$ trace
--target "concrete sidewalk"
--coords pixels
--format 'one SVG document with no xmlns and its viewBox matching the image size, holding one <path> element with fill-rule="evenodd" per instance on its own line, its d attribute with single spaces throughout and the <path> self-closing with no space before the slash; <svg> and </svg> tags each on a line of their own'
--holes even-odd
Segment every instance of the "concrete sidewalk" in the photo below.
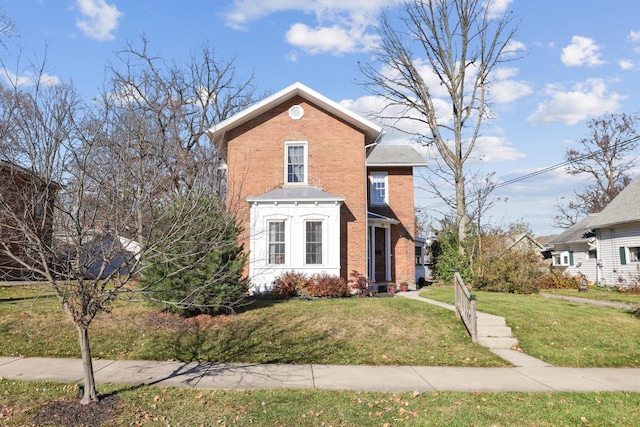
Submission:
<svg viewBox="0 0 640 427">
<path fill-rule="evenodd" d="M 411 391 L 488 391 L 492 392 L 509 391 L 534 392 L 567 391 L 629 391 L 640 392 L 640 369 L 532 367 L 500 368 L 480 368 L 397 366 L 280 365 L 224 363 L 193 363 L 173 362 L 94 360 L 95 379 L 98 384 L 111 383 L 121 384 L 170 386 L 203 389 L 224 389 L 243 390 L 279 388 L 394 392 Z M 21 380 L 42 380 L 71 383 L 82 382 L 83 376 L 81 359 L 63 359 L 0 357 L 0 377 Z"/>
</svg>

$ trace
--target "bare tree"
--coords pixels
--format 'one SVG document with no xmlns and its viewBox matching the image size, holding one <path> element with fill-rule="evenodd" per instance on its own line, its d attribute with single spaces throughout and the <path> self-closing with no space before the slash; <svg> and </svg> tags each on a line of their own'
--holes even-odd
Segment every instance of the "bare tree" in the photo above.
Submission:
<svg viewBox="0 0 640 427">
<path fill-rule="evenodd" d="M 393 120 L 397 129 L 411 133 L 422 143 L 434 145 L 446 167 L 454 186 L 456 221 L 460 253 L 464 252 L 463 244 L 468 221 L 465 188 L 466 173 L 465 164 L 472 153 L 482 125 L 490 116 L 488 89 L 494 69 L 504 60 L 515 33 L 512 13 L 493 16 L 490 1 L 478 0 L 405 0 L 401 6 L 401 14 L 396 18 L 383 14 L 378 30 L 380 41 L 373 55 L 381 69 L 369 64 L 360 66 L 366 80 L 365 85 L 371 93 L 385 99 L 385 107 L 377 113 L 380 118 Z M 448 109 L 443 111 L 439 97 L 444 88 Z M 404 126 L 408 122 L 416 132 Z"/>
<path fill-rule="evenodd" d="M 629 184 L 631 177 L 627 174 L 632 168 L 636 167 L 639 156 L 637 151 L 640 141 L 637 128 L 640 119 L 637 115 L 617 114 L 609 114 L 587 121 L 588 134 L 578 141 L 579 149 L 570 148 L 565 152 L 565 159 L 569 164 L 566 171 L 572 175 L 586 174 L 590 181 L 580 189 L 574 191 L 574 198 L 566 205 L 558 203 L 559 214 L 555 218 L 555 225 L 566 228 L 574 224 L 578 218 L 593 213 L 597 213 L 604 209 L 613 198 Z"/>
<path fill-rule="evenodd" d="M 16 29 L 13 21 L 6 15 L 2 9 L 0 9 L 0 46 L 6 47 L 5 40 L 15 35 L 16 33 Z"/>
<path fill-rule="evenodd" d="M 2 91 L 0 98 L 0 129 L 10 127 L 11 131 L 3 135 L 10 148 L 1 169 L 7 176 L 0 184 L 1 258 L 6 269 L 20 277 L 29 276 L 49 282 L 78 332 L 84 370 L 83 404 L 98 400 L 89 341 L 89 326 L 100 313 L 109 312 L 112 303 L 125 291 L 146 292 L 156 284 L 193 270 L 202 262 L 211 262 L 211 254 L 239 253 L 236 239 L 237 221 L 222 209 L 214 210 L 220 188 L 210 173 L 215 153 L 201 144 L 200 137 L 218 115 L 234 112 L 232 106 L 250 99 L 251 81 L 236 81 L 232 64 L 216 64 L 212 56 L 195 62 L 182 71 L 176 64 L 169 74 L 173 80 L 161 79 L 160 68 L 152 67 L 141 74 L 114 75 L 114 87 L 88 104 L 81 101 L 72 85 L 45 79 L 45 65 L 30 70 L 28 74 L 36 76 L 31 84 L 25 85 L 16 80 Z M 213 284 L 226 284 L 231 276 L 215 272 L 186 283 L 192 295 L 205 295 Z M 159 264 L 177 266 L 165 269 L 144 287 L 134 288 L 131 283 L 150 267 Z M 163 304 L 173 304 L 182 309 L 203 308 L 202 297 L 178 301 L 162 300 Z M 216 305 L 232 306 L 237 300 L 215 300 Z M 204 78 L 186 81 L 181 78 L 185 74 Z M 210 203 L 208 210 L 200 208 L 203 200 Z M 234 263 L 230 257 L 223 262 Z"/>
</svg>

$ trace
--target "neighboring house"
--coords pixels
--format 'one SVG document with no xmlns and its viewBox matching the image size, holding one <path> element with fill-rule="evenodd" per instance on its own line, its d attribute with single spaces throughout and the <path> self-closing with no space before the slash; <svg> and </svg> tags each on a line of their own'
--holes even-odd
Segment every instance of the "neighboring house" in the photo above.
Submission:
<svg viewBox="0 0 640 427">
<path fill-rule="evenodd" d="M 39 264 L 42 260 L 38 257 L 37 246 L 42 245 L 50 245 L 52 238 L 53 208 L 55 198 L 60 186 L 56 183 L 47 183 L 39 177 L 27 170 L 10 162 L 0 160 L 0 280 L 29 278 L 31 275 L 28 269 L 11 257 L 9 253 L 26 263 L 32 265 Z"/>
<path fill-rule="evenodd" d="M 597 243 L 598 263 L 598 274 L 595 280 L 600 284 L 610 286 L 619 286 L 640 285 L 640 176 L 633 181 L 606 206 L 588 226 L 595 231 Z"/>
<path fill-rule="evenodd" d="M 623 286 L 640 285 L 640 178 L 636 178 L 605 207 L 600 213 L 588 216 L 548 242 L 552 249 L 553 266 L 572 275 L 584 274 L 590 282 L 605 286 Z"/>
<path fill-rule="evenodd" d="M 522 233 L 515 236 L 507 236 L 507 249 L 511 251 L 531 251 L 542 254 L 545 250 L 545 246 L 541 243 L 529 233 Z"/>
<path fill-rule="evenodd" d="M 553 268 L 572 276 L 577 276 L 583 273 L 591 283 L 598 283 L 598 271 L 597 267 L 598 259 L 598 253 L 595 233 L 593 231 L 592 223 L 595 219 L 597 215 L 593 214 L 585 218 L 568 228 L 562 233 L 549 240 L 548 244 L 551 248 L 551 259 Z"/>
<path fill-rule="evenodd" d="M 365 275 L 374 282 L 415 282 L 415 233 L 413 167 L 426 166 L 425 160 L 410 146 L 379 146 L 383 133 L 381 127 L 357 115 L 335 102 L 299 83 L 295 83 L 211 128 L 208 132 L 210 139 L 220 150 L 227 167 L 227 208 L 235 212 L 244 225 L 244 231 L 240 238 L 249 253 L 247 272 L 252 284 L 252 292 L 268 292 L 275 277 L 292 270 L 310 274 L 322 272 L 347 278 L 353 270 Z"/>
</svg>

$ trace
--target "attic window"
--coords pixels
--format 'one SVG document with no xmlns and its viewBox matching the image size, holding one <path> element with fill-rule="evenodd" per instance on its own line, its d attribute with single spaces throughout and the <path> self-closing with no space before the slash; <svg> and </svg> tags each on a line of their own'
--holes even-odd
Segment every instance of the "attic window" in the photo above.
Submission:
<svg viewBox="0 0 640 427">
<path fill-rule="evenodd" d="M 291 107 L 288 111 L 290 118 L 294 120 L 298 120 L 302 118 L 304 114 L 304 109 L 299 105 L 295 105 Z"/>
</svg>

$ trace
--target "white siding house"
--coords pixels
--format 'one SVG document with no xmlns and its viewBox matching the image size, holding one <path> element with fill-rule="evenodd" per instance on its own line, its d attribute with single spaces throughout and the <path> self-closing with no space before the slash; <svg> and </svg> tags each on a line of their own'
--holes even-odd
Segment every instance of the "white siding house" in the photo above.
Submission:
<svg viewBox="0 0 640 427">
<path fill-rule="evenodd" d="M 548 245 L 553 247 L 552 254 L 552 265 L 554 269 L 559 270 L 569 275 L 574 276 L 584 274 L 591 283 L 599 283 L 598 267 L 598 253 L 596 239 L 596 235 L 593 231 L 591 224 L 596 217 L 595 215 L 590 215 L 570 227 L 560 234 L 549 241 Z"/>
<path fill-rule="evenodd" d="M 609 286 L 631 286 L 640 284 L 640 178 L 636 178 L 605 207 L 589 225 L 596 231 L 599 258 L 598 283 Z"/>
</svg>

